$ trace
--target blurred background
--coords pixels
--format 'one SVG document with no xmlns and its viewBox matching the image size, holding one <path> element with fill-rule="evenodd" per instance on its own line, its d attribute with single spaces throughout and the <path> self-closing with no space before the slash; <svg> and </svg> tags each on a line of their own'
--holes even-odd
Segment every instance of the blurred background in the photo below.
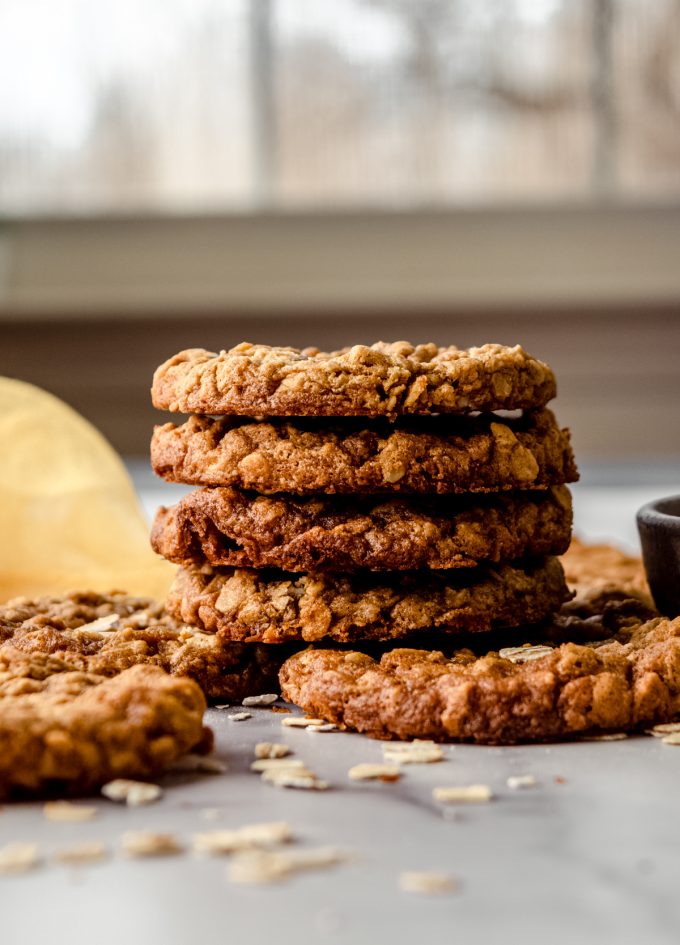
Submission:
<svg viewBox="0 0 680 945">
<path fill-rule="evenodd" d="M 680 461 L 680 0 L 317 0 L 0 0 L 0 373 L 29 380 L 58 394 L 91 419 L 127 457 L 144 459 L 155 420 L 147 392 L 154 366 L 183 346 L 224 348 L 243 340 L 326 348 L 381 339 L 433 340 L 443 344 L 519 343 L 554 366 L 559 379 L 558 417 L 572 427 L 577 455 L 592 479 L 628 476 L 677 480 Z"/>
</svg>

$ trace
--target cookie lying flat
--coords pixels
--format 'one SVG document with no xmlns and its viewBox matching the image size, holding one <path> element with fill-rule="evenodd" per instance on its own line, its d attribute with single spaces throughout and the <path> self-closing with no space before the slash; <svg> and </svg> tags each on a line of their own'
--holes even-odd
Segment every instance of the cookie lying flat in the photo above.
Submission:
<svg viewBox="0 0 680 945">
<path fill-rule="evenodd" d="M 461 740 L 494 744 L 547 740 L 578 734 L 630 730 L 674 719 L 680 709 L 680 619 L 673 621 L 656 618 L 607 643 L 583 645 L 568 642 L 556 648 L 541 647 L 505 658 L 495 652 L 479 658 L 466 649 L 448 658 L 442 653 L 416 649 L 393 649 L 378 660 L 357 651 L 308 649 L 290 658 L 282 667 L 280 678 L 283 696 L 302 708 L 306 713 L 378 738 Z"/>
<path fill-rule="evenodd" d="M 569 548 L 562 560 L 569 586 L 576 591 L 577 598 L 588 599 L 592 594 L 604 591 L 617 592 L 631 597 L 635 597 L 652 606 L 652 600 L 647 581 L 643 563 L 641 558 L 629 555 L 617 548 L 607 544 L 587 544 L 574 537 Z"/>
<path fill-rule="evenodd" d="M 264 497 L 226 487 L 195 490 L 170 509 L 160 508 L 150 536 L 153 548 L 168 560 L 181 564 L 208 562 L 212 566 L 273 567 L 294 572 L 316 571 L 448 569 L 563 553 L 570 544 L 572 519 L 571 495 L 565 485 L 542 492 L 485 495 L 474 497 L 405 498 L 345 497 L 296 498 L 288 496 Z"/>
<path fill-rule="evenodd" d="M 383 420 L 327 421 L 301 418 L 294 421 L 253 422 L 229 418 L 192 417 L 179 427 L 171 423 L 156 427 L 151 444 L 151 461 L 155 472 L 168 481 L 207 486 L 229 485 L 268 494 L 280 492 L 303 494 L 360 493 L 460 493 L 538 489 L 578 480 L 568 430 L 559 427 L 552 413 L 546 409 L 511 418 L 490 414 L 468 417 L 404 418 L 391 424 Z"/>
<path fill-rule="evenodd" d="M 111 677 L 136 664 L 155 665 L 174 675 L 195 679 L 209 700 L 235 701 L 275 689 L 279 667 L 292 650 L 252 645 L 223 643 L 214 635 L 203 634 L 174 620 L 154 601 L 118 593 L 107 595 L 81 593 L 37 599 L 18 599 L 0 607 L 0 643 L 10 642 L 14 649 L 28 655 L 37 654 L 49 655 L 67 661 L 71 669 Z"/>
<path fill-rule="evenodd" d="M 36 792 L 83 793 L 115 777 L 144 778 L 156 776 L 186 752 L 210 744 L 201 720 L 207 704 L 198 686 L 189 679 L 170 677 L 156 666 L 136 666 L 110 679 L 90 673 L 73 671 L 69 663 L 43 654 L 21 654 L 5 643 L 0 654 L 0 797 Z"/>
<path fill-rule="evenodd" d="M 494 344 L 468 349 L 423 344 L 415 347 L 406 342 L 359 345 L 332 353 L 244 343 L 218 354 L 201 349 L 183 350 L 156 369 L 151 396 L 156 408 L 187 413 L 263 416 L 385 416 L 505 409 L 525 409 L 543 406 L 556 395 L 555 377 L 548 366 L 527 354 L 520 346 L 510 347 Z"/>
<path fill-rule="evenodd" d="M 477 632 L 535 622 L 557 611 L 568 595 L 559 559 L 549 558 L 525 567 L 504 565 L 462 571 L 340 574 L 326 572 L 298 575 L 275 571 L 188 566 L 179 569 L 166 604 L 171 615 L 210 632 L 218 632 L 224 640 L 275 643 L 291 640 L 317 641 L 326 638 L 341 642 L 396 639 L 418 631 Z"/>
</svg>

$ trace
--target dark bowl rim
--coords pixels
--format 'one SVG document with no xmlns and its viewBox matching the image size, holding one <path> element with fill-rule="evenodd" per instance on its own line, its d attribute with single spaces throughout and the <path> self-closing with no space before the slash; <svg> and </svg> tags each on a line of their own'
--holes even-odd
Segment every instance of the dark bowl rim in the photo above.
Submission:
<svg viewBox="0 0 680 945">
<path fill-rule="evenodd" d="M 664 525 L 675 528 L 680 528 L 680 493 L 674 495 L 664 497 L 648 502 L 639 509 L 636 516 L 638 521 L 647 524 L 653 524 Z M 672 504 L 677 505 L 677 512 L 668 512 L 659 507 Z"/>
</svg>

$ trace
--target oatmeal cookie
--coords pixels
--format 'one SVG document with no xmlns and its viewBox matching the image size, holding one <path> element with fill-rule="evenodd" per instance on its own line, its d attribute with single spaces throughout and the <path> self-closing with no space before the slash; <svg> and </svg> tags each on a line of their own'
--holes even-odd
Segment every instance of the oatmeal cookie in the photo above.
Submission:
<svg viewBox="0 0 680 945">
<path fill-rule="evenodd" d="M 628 731 L 674 719 L 680 710 L 680 620 L 655 619 L 635 625 L 612 640 L 581 645 L 575 643 L 496 652 L 478 658 L 470 649 L 449 654 L 419 649 L 393 649 L 378 659 L 363 652 L 310 648 L 292 657 L 283 665 L 280 675 L 282 694 L 308 714 L 377 738 L 459 740 L 491 744 L 508 744 L 614 731 Z"/>
<path fill-rule="evenodd" d="M 144 778 L 156 776 L 190 749 L 210 747 L 210 733 L 202 724 L 206 703 L 199 687 L 189 679 L 171 677 L 155 666 L 135 666 L 112 678 L 74 670 L 69 662 L 41 653 L 24 654 L 5 644 L 0 650 L 0 797 L 47 792 L 84 793 L 115 777 Z"/>
<path fill-rule="evenodd" d="M 174 616 L 229 641 L 280 643 L 289 640 L 317 641 L 326 638 L 341 642 L 395 639 L 417 632 L 438 629 L 449 633 L 478 632 L 535 622 L 557 611 L 568 595 L 559 559 L 548 557 L 532 564 L 492 566 L 462 571 L 339 574 L 320 572 L 298 575 L 279 571 L 188 566 L 180 568 L 168 597 L 167 608 Z"/>
<path fill-rule="evenodd" d="M 255 422 L 236 418 L 191 417 L 180 426 L 170 423 L 155 428 L 151 446 L 151 460 L 155 473 L 168 481 L 207 486 L 229 485 L 265 493 L 461 493 L 540 489 L 578 480 L 568 430 L 560 428 L 551 411 L 544 409 L 514 417 L 491 414 L 468 417 L 439 417 L 403 418 L 392 424 L 384 420 L 337 420 L 332 422 L 305 418 L 288 421 Z"/>
<path fill-rule="evenodd" d="M 360 345 L 327 354 L 314 348 L 300 349 L 243 343 L 219 353 L 194 348 L 180 352 L 156 369 L 151 394 L 154 407 L 175 412 L 259 416 L 378 416 L 525 409 L 543 406 L 556 395 L 555 375 L 547 365 L 527 354 L 520 346 L 511 347 L 495 344 L 466 349 L 425 344 L 414 346 L 406 342 L 378 343 L 371 346 Z"/>
<path fill-rule="evenodd" d="M 0 607 L 0 644 L 9 643 L 13 649 L 27 655 L 47 655 L 66 662 L 71 669 L 103 676 L 113 676 L 137 664 L 157 665 L 172 675 L 190 677 L 199 685 L 209 700 L 240 701 L 245 697 L 271 691 L 276 688 L 277 673 L 283 660 L 292 653 L 292 648 L 223 643 L 213 634 L 204 634 L 171 618 L 160 605 L 150 599 L 131 597 L 121 592 L 105 595 L 90 592 L 35 599 L 17 599 Z"/>
<path fill-rule="evenodd" d="M 452 496 L 435 498 L 337 497 L 297 498 L 289 496 L 264 497 L 222 486 L 195 490 L 173 507 L 158 510 L 150 540 L 155 551 L 169 560 L 181 564 L 208 562 L 212 567 L 274 567 L 293 572 L 318 571 L 449 569 L 564 553 L 570 544 L 572 519 L 571 496 L 565 485 L 548 491 L 466 497 Z"/>
<path fill-rule="evenodd" d="M 576 593 L 577 599 L 587 599 L 594 594 L 605 592 L 624 594 L 629 597 L 635 597 L 648 604 L 653 606 L 642 559 L 638 557 L 629 555 L 617 548 L 607 544 L 587 544 L 573 537 L 570 547 L 562 559 L 568 584 Z"/>
</svg>

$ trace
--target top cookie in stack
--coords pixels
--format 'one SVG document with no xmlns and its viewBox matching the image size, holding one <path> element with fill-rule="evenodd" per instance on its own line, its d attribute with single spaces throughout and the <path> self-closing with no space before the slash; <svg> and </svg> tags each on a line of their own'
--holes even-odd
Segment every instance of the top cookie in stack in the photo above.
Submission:
<svg viewBox="0 0 680 945">
<path fill-rule="evenodd" d="M 551 369 L 518 347 L 491 345 L 468 349 L 399 343 L 361 346 L 333 353 L 243 344 L 217 354 L 198 349 L 181 352 L 156 370 L 152 392 L 155 407 L 195 414 L 183 424 L 156 427 L 152 443 L 153 469 L 166 480 L 201 486 L 173 508 L 159 510 L 151 540 L 157 552 L 181 565 L 167 605 L 178 618 L 233 641 L 277 643 L 289 640 L 356 642 L 397 639 L 436 629 L 447 632 L 484 631 L 536 622 L 556 611 L 568 594 L 557 556 L 567 549 L 571 534 L 571 499 L 564 484 L 577 478 L 568 435 L 544 406 L 556 393 Z"/>
</svg>

